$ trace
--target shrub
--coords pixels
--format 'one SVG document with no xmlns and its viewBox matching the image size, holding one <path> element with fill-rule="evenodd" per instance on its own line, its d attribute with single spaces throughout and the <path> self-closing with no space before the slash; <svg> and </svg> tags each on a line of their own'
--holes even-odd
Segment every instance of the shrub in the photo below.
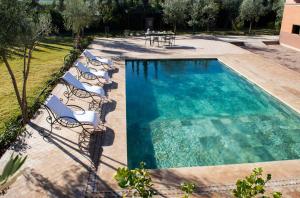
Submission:
<svg viewBox="0 0 300 198">
<path fill-rule="evenodd" d="M 189 182 L 185 182 L 181 184 L 181 189 L 184 193 L 184 194 L 183 198 L 187 198 L 194 192 L 195 188 L 195 184 Z"/>
<path fill-rule="evenodd" d="M 271 180 L 271 174 L 267 174 L 267 178 L 265 180 L 262 176 L 263 171 L 262 168 L 255 168 L 251 174 L 250 176 L 246 176 L 245 179 L 239 179 L 236 183 L 236 189 L 233 190 L 233 195 L 238 198 L 253 198 L 259 195 L 262 195 L 262 197 L 267 198 L 269 197 L 265 196 L 264 197 L 266 183 Z M 274 198 L 281 198 L 282 196 L 283 195 L 279 192 L 275 192 L 272 194 Z"/>
<path fill-rule="evenodd" d="M 114 177 L 118 183 L 119 186 L 124 189 L 128 189 L 129 191 L 133 191 L 133 195 L 139 194 L 138 195 L 144 198 L 152 197 L 154 193 L 153 189 L 152 188 L 152 180 L 149 173 L 145 168 L 145 164 L 146 163 L 142 162 L 140 164 L 140 168 L 137 168 L 133 170 L 129 170 L 127 167 L 119 168 L 118 167 L 117 172 Z"/>
</svg>

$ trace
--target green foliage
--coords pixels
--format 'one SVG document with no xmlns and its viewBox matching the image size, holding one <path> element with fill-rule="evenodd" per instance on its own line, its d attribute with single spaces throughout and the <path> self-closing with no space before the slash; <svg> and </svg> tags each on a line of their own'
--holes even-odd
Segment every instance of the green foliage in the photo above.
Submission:
<svg viewBox="0 0 300 198">
<path fill-rule="evenodd" d="M 129 170 L 127 167 L 119 168 L 118 167 L 117 172 L 114 177 L 120 187 L 124 189 L 128 189 L 130 191 L 134 191 L 133 193 L 134 195 L 138 194 L 140 196 L 144 198 L 152 197 L 154 193 L 152 189 L 152 180 L 149 173 L 145 168 L 145 163 L 141 162 L 140 164 L 140 168 L 137 168 L 133 170 Z"/>
<path fill-rule="evenodd" d="M 183 197 L 184 198 L 188 198 L 194 191 L 196 187 L 194 183 L 186 182 L 185 182 L 181 184 L 181 190 L 185 193 Z"/>
<path fill-rule="evenodd" d="M 285 0 L 275 0 L 273 1 L 272 10 L 276 13 L 276 17 L 275 24 L 276 29 L 280 29 L 282 19 L 283 15 L 284 6 Z"/>
<path fill-rule="evenodd" d="M 1 186 L 5 184 L 8 180 L 11 177 L 18 171 L 25 162 L 27 158 L 27 156 L 23 157 L 21 157 L 18 155 L 15 156 L 12 154 L 9 161 L 6 164 L 1 175 L 0 176 L 0 184 Z"/>
<path fill-rule="evenodd" d="M 260 18 L 261 17 L 267 14 L 268 8 L 269 8 L 268 1 L 266 4 L 266 1 L 262 0 L 243 0 L 243 1 L 240 7 L 240 12 L 239 17 L 242 23 L 245 21 L 249 22 L 249 34 L 251 31 L 253 21 L 254 22 L 258 22 Z"/>
<path fill-rule="evenodd" d="M 88 4 L 88 1 L 80 0 L 66 0 L 65 3 L 65 9 L 63 13 L 64 20 L 66 28 L 70 30 L 75 34 L 76 34 L 75 43 L 75 48 L 79 47 L 80 40 L 80 36 L 84 29 L 85 28 L 89 26 L 89 25 L 92 21 L 93 13 L 90 9 L 90 4 Z"/>
<path fill-rule="evenodd" d="M 246 176 L 245 179 L 241 180 L 239 179 L 236 183 L 236 189 L 233 190 L 233 195 L 238 198 L 253 198 L 259 195 L 262 195 L 262 197 L 266 198 L 268 197 L 264 196 L 266 183 L 271 180 L 271 174 L 267 174 L 267 176 L 265 180 L 262 175 L 263 171 L 262 168 L 255 168 L 251 174 L 250 176 Z M 282 194 L 280 192 L 277 192 L 273 193 L 273 198 L 281 198 Z"/>
<path fill-rule="evenodd" d="M 103 1 L 99 2 L 97 8 L 98 8 L 99 16 L 103 23 L 106 24 L 109 22 L 113 20 L 113 14 L 114 8 L 112 4 L 113 3 L 105 2 L 101 2 Z"/>
<path fill-rule="evenodd" d="M 20 46 L 21 44 L 21 38 L 23 30 L 25 29 L 24 18 L 26 18 L 26 14 L 21 3 L 20 3 L 16 0 L 0 0 L 0 27 L 1 25 L 0 32 L 0 52 L 1 54 L 6 53 L 7 55 L 11 55 L 12 51 L 7 49 L 11 49 L 13 47 Z M 0 55 L 0 59 L 1 61 L 1 57 Z"/>
<path fill-rule="evenodd" d="M 188 2 L 187 0 L 165 0 L 164 3 L 161 4 L 163 9 L 164 19 L 166 23 L 171 24 L 172 24 L 174 28 L 174 32 L 176 32 L 176 25 L 184 22 L 186 15 L 185 13 L 187 8 Z"/>
<path fill-rule="evenodd" d="M 21 124 L 20 119 L 16 118 L 12 118 L 11 120 L 5 123 L 5 129 L 4 131 L 0 133 L 0 155 L 9 147 L 11 143 L 15 141 L 18 135 L 22 133 L 24 130 L 24 129 Z"/>
<path fill-rule="evenodd" d="M 213 26 L 217 18 L 219 12 L 219 8 L 220 6 L 217 2 L 210 0 L 195 0 L 193 4 L 192 5 L 190 12 L 189 11 L 191 20 L 187 23 L 191 26 L 195 26 L 194 25 L 198 27 L 206 27 L 207 31 L 209 30 L 209 27 Z"/>
<path fill-rule="evenodd" d="M 226 24 L 226 22 L 230 22 L 231 24 L 232 29 L 236 30 L 236 24 L 237 18 L 239 15 L 239 9 L 241 4 L 243 0 L 223 0 L 222 3 L 222 9 L 225 13 L 225 18 L 223 20 Z"/>
<path fill-rule="evenodd" d="M 73 33 L 77 34 L 81 33 L 82 29 L 88 26 L 91 20 L 91 16 L 88 5 L 84 0 L 66 0 L 65 5 L 65 9 L 63 13 L 63 16 L 65 20 L 65 24 L 66 28 L 72 30 Z"/>
</svg>

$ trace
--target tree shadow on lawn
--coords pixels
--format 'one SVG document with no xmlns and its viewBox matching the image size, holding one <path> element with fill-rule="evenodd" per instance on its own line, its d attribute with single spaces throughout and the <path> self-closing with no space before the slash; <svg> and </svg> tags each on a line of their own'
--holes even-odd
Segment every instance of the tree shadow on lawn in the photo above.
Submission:
<svg viewBox="0 0 300 198">
<path fill-rule="evenodd" d="M 52 37 L 49 37 L 45 38 L 40 42 L 47 44 L 53 44 L 66 46 L 73 47 L 73 39 L 70 35 L 70 37 L 65 37 L 56 36 Z"/>
</svg>

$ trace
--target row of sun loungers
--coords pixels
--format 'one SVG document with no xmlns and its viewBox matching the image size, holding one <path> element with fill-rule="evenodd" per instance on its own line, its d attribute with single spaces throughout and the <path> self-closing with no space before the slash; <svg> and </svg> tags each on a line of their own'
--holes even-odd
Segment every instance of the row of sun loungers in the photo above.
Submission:
<svg viewBox="0 0 300 198">
<path fill-rule="evenodd" d="M 96 130 L 100 126 L 101 122 L 100 115 L 101 107 L 101 103 L 103 100 L 107 100 L 106 92 L 103 87 L 104 84 L 108 84 L 112 82 L 108 73 L 116 69 L 115 68 L 111 60 L 100 57 L 94 56 L 90 51 L 86 50 L 82 53 L 87 60 L 88 65 L 81 62 L 78 61 L 74 63 L 74 67 L 77 71 L 77 77 L 72 74 L 71 72 L 67 71 L 61 79 L 61 83 L 65 86 L 67 90 L 63 93 L 67 100 L 64 104 L 64 101 L 55 95 L 51 94 L 47 99 L 41 106 L 45 108 L 48 113 L 47 121 L 50 125 L 50 131 L 47 136 L 51 134 L 53 127 L 53 125 L 57 123 L 65 127 L 72 128 L 78 127 L 82 127 L 84 132 L 88 132 L 85 125 L 90 125 Z M 74 105 L 68 105 L 69 99 L 73 96 L 80 98 L 89 98 L 92 100 L 89 104 L 88 111 L 78 106 Z M 82 82 L 81 79 L 90 80 L 97 80 L 99 84 L 95 85 L 86 82 Z M 94 68 L 88 66 L 89 65 L 95 66 Z M 95 69 L 96 67 L 100 70 Z"/>
</svg>

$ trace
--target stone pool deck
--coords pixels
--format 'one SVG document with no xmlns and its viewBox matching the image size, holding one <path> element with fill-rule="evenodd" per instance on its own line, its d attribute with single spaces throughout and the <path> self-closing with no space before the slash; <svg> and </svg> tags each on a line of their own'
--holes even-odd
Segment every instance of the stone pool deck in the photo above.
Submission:
<svg viewBox="0 0 300 198">
<path fill-rule="evenodd" d="M 0 162 L 1 169 L 13 150 L 29 156 L 22 170 L 22 173 L 7 191 L 4 197 L 116 197 L 121 192 L 113 178 L 118 167 L 126 166 L 127 160 L 126 125 L 125 65 L 125 59 L 163 59 L 196 58 L 217 58 L 234 70 L 262 88 L 295 110 L 300 113 L 300 74 L 294 71 L 246 50 L 225 42 L 217 41 L 212 37 L 206 36 L 181 36 L 177 38 L 175 47 L 155 47 L 145 46 L 144 38 L 116 38 L 112 39 L 104 38 L 96 38 L 90 48 L 97 55 L 111 58 L 115 61 L 118 71 L 112 75 L 113 85 L 108 93 L 109 101 L 103 104 L 102 117 L 105 122 L 104 126 L 88 137 L 82 137 L 79 129 L 68 129 L 58 126 L 53 130 L 53 134 L 48 138 L 44 138 L 39 130 L 43 128 L 47 130 L 49 127 L 45 120 L 46 115 L 44 110 L 40 110 L 28 126 L 27 131 L 12 149 L 5 153 Z M 182 181 L 191 181 L 196 183 L 198 187 L 194 197 L 231 197 L 230 191 L 233 187 L 236 180 L 249 174 L 254 167 L 263 167 L 266 173 L 271 173 L 273 177 L 267 190 L 277 190 L 283 192 L 284 197 L 300 197 L 300 160 L 284 161 L 231 165 L 171 169 L 151 170 L 156 189 L 162 194 L 158 197 L 181 197 L 178 187 Z M 87 107 L 89 100 L 74 98 L 69 103 Z M 62 97 L 65 89 L 61 84 L 54 89 L 53 93 Z M 76 72 L 72 68 L 70 72 Z"/>
</svg>

